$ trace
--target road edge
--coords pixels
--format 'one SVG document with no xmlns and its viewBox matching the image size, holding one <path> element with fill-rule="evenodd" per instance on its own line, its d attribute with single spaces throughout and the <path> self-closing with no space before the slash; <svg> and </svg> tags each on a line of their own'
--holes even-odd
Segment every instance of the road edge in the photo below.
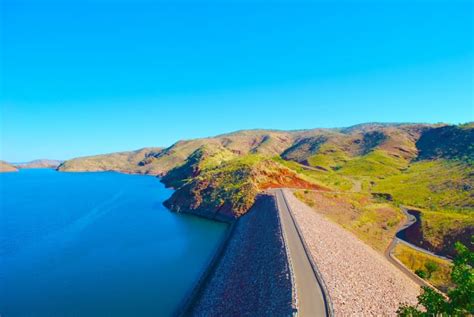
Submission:
<svg viewBox="0 0 474 317">
<path fill-rule="evenodd" d="M 280 188 L 281 189 L 276 189 L 281 191 L 283 199 L 288 208 L 291 220 L 295 227 L 299 237 L 301 241 L 307 257 L 308 257 L 310 263 L 315 276 L 319 284 L 323 294 L 323 298 L 325 303 L 325 308 L 327 316 L 334 317 L 334 311 L 333 306 L 328 290 L 327 286 L 325 283 L 321 273 L 318 268 L 309 250 L 309 248 L 303 236 L 302 231 L 293 215 L 292 211 L 288 202 L 285 195 L 285 190 Z"/>
<path fill-rule="evenodd" d="M 290 273 L 290 277 L 292 288 L 292 303 L 294 311 L 293 312 L 293 316 L 297 315 L 298 302 L 298 298 L 296 290 L 296 284 L 293 265 L 292 260 L 289 253 L 288 246 L 288 239 L 284 230 L 283 231 L 283 226 L 279 210 L 276 196 L 271 193 L 272 199 L 274 204 L 279 224 L 281 236 L 282 237 L 285 249 L 285 253 Z"/>
</svg>

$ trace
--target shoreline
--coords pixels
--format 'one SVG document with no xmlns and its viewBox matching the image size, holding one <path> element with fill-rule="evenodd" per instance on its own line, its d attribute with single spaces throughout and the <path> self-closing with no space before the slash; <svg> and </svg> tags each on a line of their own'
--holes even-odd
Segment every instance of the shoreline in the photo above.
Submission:
<svg viewBox="0 0 474 317">
<path fill-rule="evenodd" d="M 212 262 L 212 266 L 207 269 L 192 291 L 181 308 L 177 311 L 177 316 L 191 316 L 195 315 L 220 316 L 252 315 L 261 316 L 292 316 L 295 310 L 294 293 L 294 286 L 288 258 L 288 251 L 285 244 L 281 224 L 273 196 L 262 192 L 258 197 L 253 207 L 243 216 L 233 223 L 229 233 Z"/>
<path fill-rule="evenodd" d="M 168 208 L 164 202 L 161 204 L 171 213 L 175 213 L 193 217 L 197 217 L 209 221 L 213 221 L 227 224 L 228 226 L 224 235 L 212 254 L 209 258 L 207 263 L 203 266 L 203 270 L 198 276 L 196 280 L 180 301 L 172 316 L 186 316 L 189 311 L 197 299 L 200 293 L 208 281 L 212 276 L 219 262 L 224 255 L 226 248 L 233 236 L 235 228 L 239 220 L 240 219 L 226 220 L 213 218 L 198 214 L 183 212 L 175 212 Z M 145 176 L 154 176 L 158 181 L 164 185 L 160 175 L 144 173 L 115 170 L 97 170 L 91 171 L 85 170 L 77 171 L 63 171 L 56 168 L 43 168 L 46 169 L 52 169 L 57 172 L 66 173 L 107 173 L 109 172 L 130 175 Z M 176 189 L 164 186 L 166 188 L 173 191 Z"/>
<path fill-rule="evenodd" d="M 236 221 L 229 224 L 225 234 L 218 246 L 201 273 L 190 290 L 184 297 L 173 315 L 174 316 L 185 316 L 192 306 L 196 299 L 198 295 L 202 290 L 204 286 L 214 272 L 219 261 L 222 257 L 229 242 L 232 238 L 237 221 Z"/>
</svg>

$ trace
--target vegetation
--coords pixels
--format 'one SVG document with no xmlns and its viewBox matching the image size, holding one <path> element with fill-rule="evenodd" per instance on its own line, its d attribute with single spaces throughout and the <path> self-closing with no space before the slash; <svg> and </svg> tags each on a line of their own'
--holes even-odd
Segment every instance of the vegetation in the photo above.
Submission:
<svg viewBox="0 0 474 317">
<path fill-rule="evenodd" d="M 400 174 L 391 176 L 377 182 L 372 191 L 391 193 L 396 202 L 402 204 L 417 207 L 422 209 L 446 211 L 474 211 L 474 196 L 471 194 L 474 187 L 474 166 L 469 164 L 456 161 L 439 160 L 435 161 L 419 161 L 412 164 L 404 171 Z"/>
<path fill-rule="evenodd" d="M 421 239 L 436 250 L 453 252 L 455 240 L 465 241 L 474 230 L 472 213 L 474 204 L 473 123 L 458 126 L 411 124 L 384 124 L 370 123 L 343 129 L 322 129 L 291 131 L 257 130 L 239 131 L 210 138 L 180 141 L 165 149 L 154 148 L 76 159 L 64 162 L 58 169 L 63 171 L 102 170 L 115 170 L 130 173 L 145 173 L 163 176 L 163 182 L 177 190 L 168 204 L 174 210 L 188 210 L 194 214 L 207 209 L 207 213 L 228 213 L 235 217 L 244 213 L 260 190 L 273 186 L 313 187 L 328 189 L 337 193 L 350 192 L 345 197 L 331 198 L 335 204 L 350 205 L 360 199 L 349 194 L 360 193 L 371 204 L 358 206 L 347 212 L 356 218 L 340 218 L 339 222 L 379 249 L 394 231 L 381 228 L 384 222 L 387 227 L 400 221 L 399 204 L 411 206 L 421 210 Z M 370 194 L 377 193 L 378 199 L 371 199 Z M 335 212 L 333 218 L 339 218 L 339 214 Z M 222 212 L 234 208 L 233 212 Z"/>
<path fill-rule="evenodd" d="M 310 206 L 317 212 L 322 214 L 331 220 L 339 224 L 353 233 L 363 241 L 380 252 L 384 251 L 390 243 L 394 235 L 399 224 L 404 217 L 400 210 L 386 203 L 379 203 L 367 193 L 351 193 L 315 192 L 307 190 L 299 190 L 294 193 L 296 197 Z"/>
<path fill-rule="evenodd" d="M 329 171 L 313 168 L 303 165 L 294 161 L 289 161 L 285 160 L 278 156 L 272 159 L 277 162 L 294 171 L 299 174 L 304 175 L 309 178 L 314 182 L 322 184 L 334 190 L 351 190 L 353 186 L 353 181 L 349 178 L 329 170 Z"/>
<path fill-rule="evenodd" d="M 397 314 L 404 317 L 452 316 L 472 316 L 474 313 L 474 252 L 472 252 L 465 246 L 458 242 L 456 248 L 458 254 L 454 260 L 454 264 L 451 274 L 451 281 L 455 286 L 450 289 L 447 294 L 447 298 L 428 287 L 422 287 L 422 292 L 418 299 L 418 306 L 403 305 L 398 309 Z"/>
<path fill-rule="evenodd" d="M 452 266 L 450 262 L 424 253 L 410 247 L 404 244 L 399 243 L 394 250 L 394 256 L 404 264 L 409 269 L 422 278 L 427 280 L 431 284 L 445 293 L 448 289 L 448 288 L 453 286 L 450 280 L 451 268 Z"/>
<path fill-rule="evenodd" d="M 437 159 L 441 158 L 466 162 L 474 163 L 474 127 L 472 123 L 459 126 L 444 126 L 435 128 L 428 131 L 421 136 L 416 145 L 420 152 L 418 158 L 424 160 L 429 159 Z M 449 140 L 449 142 L 440 142 L 440 140 Z"/>
<path fill-rule="evenodd" d="M 468 244 L 470 235 L 474 233 L 474 218 L 472 214 L 474 210 L 474 195 L 472 194 L 474 186 L 474 166 L 465 162 L 440 159 L 435 161 L 418 161 L 413 163 L 403 172 L 378 181 L 371 189 L 376 192 L 390 193 L 395 203 L 415 207 L 421 211 L 422 237 L 430 246 L 432 250 L 449 254 L 454 254 L 454 242 L 459 240 Z"/>
<path fill-rule="evenodd" d="M 425 279 L 427 276 L 426 270 L 425 272 L 423 269 L 416 269 L 415 272 L 416 275 L 423 279 Z"/>
<path fill-rule="evenodd" d="M 339 169 L 342 174 L 348 175 L 369 176 L 377 178 L 382 178 L 387 176 L 399 174 L 401 170 L 407 167 L 408 163 L 406 160 L 392 156 L 381 150 L 376 150 L 366 155 L 352 159 Z"/>
<path fill-rule="evenodd" d="M 171 170 L 162 178 L 162 182 L 169 186 L 169 187 L 178 188 L 190 181 L 190 178 L 194 177 L 206 171 L 217 167 L 222 163 L 237 157 L 233 153 L 224 148 L 217 145 L 203 145 L 191 154 L 182 165 L 176 167 Z"/>
<path fill-rule="evenodd" d="M 223 161 L 220 165 L 200 170 L 198 174 L 193 177 L 183 181 L 183 185 L 177 189 L 165 203 L 170 209 L 180 212 L 190 212 L 212 218 L 227 220 L 236 218 L 243 214 L 250 208 L 259 192 L 264 189 L 278 187 L 292 187 L 322 189 L 327 188 L 312 182 L 303 175 L 299 175 L 273 160 L 257 154 L 250 154 Z M 177 184 L 173 182 L 166 185 Z"/>
<path fill-rule="evenodd" d="M 454 241 L 460 241 L 465 244 L 468 244 L 470 236 L 474 233 L 474 218 L 472 215 L 472 211 L 459 212 L 441 211 L 434 212 L 428 211 L 421 212 L 421 219 L 423 239 L 431 245 L 433 250 L 444 253 L 453 255 L 455 254 L 454 245 Z"/>
<path fill-rule="evenodd" d="M 349 160 L 349 156 L 343 150 L 339 148 L 335 145 L 329 143 L 322 145 L 318 153 L 312 156 L 310 156 L 307 160 L 310 166 L 317 166 L 327 170 L 338 170 L 342 166 Z"/>
</svg>

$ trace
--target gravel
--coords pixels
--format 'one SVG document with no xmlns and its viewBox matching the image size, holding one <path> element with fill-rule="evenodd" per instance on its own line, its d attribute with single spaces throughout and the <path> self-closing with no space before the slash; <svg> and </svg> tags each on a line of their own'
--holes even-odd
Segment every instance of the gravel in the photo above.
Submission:
<svg viewBox="0 0 474 317">
<path fill-rule="evenodd" d="M 317 213 L 296 198 L 291 191 L 285 189 L 285 195 L 292 212 L 301 229 L 305 240 L 310 249 L 311 254 L 324 279 L 333 305 L 335 316 L 395 316 L 400 303 L 416 304 L 420 290 L 418 285 L 392 265 L 381 255 L 361 241 L 351 233 Z"/>
<path fill-rule="evenodd" d="M 232 235 L 222 256 L 211 273 L 210 277 L 199 292 L 186 315 L 199 316 L 292 316 L 293 311 L 292 296 L 292 285 L 285 247 L 282 236 L 281 228 L 273 196 L 267 195 L 260 195 L 251 210 L 239 219 Z"/>
</svg>

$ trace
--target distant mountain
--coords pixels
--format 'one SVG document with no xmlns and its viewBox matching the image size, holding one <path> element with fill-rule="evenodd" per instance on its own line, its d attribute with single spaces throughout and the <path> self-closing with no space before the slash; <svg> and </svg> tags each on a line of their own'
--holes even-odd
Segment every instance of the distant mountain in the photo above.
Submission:
<svg viewBox="0 0 474 317">
<path fill-rule="evenodd" d="M 39 160 L 34 160 L 29 162 L 19 163 L 15 163 L 14 165 L 18 168 L 23 168 L 27 169 L 28 168 L 57 168 L 63 161 L 56 160 L 42 159 L 37 159 Z"/>
<path fill-rule="evenodd" d="M 142 173 L 163 176 L 161 181 L 177 190 L 165 204 L 174 211 L 187 212 L 218 219 L 234 219 L 245 213 L 251 206 L 258 192 L 270 187 L 289 187 L 325 190 L 339 192 L 357 192 L 391 198 L 386 202 L 395 206 L 402 204 L 421 210 L 423 238 L 435 250 L 452 249 L 453 241 L 459 240 L 466 241 L 468 233 L 474 231 L 474 181 L 473 124 L 455 125 L 435 124 L 392 124 L 368 123 L 347 128 L 286 131 L 270 130 L 244 130 L 208 138 L 180 141 L 167 148 L 148 148 L 134 151 L 79 158 L 64 162 L 57 169 L 61 171 L 98 171 L 111 170 L 129 173 Z"/>
<path fill-rule="evenodd" d="M 19 170 L 14 166 L 4 161 L 0 161 L 0 172 L 15 172 Z"/>
<path fill-rule="evenodd" d="M 57 169 L 60 171 L 76 172 L 87 171 L 117 171 L 127 173 L 152 174 L 158 175 L 161 170 L 156 170 L 153 165 L 148 163 L 147 160 L 163 150 L 157 147 L 155 148 L 145 148 L 134 151 L 113 153 L 93 156 L 81 157 L 65 161 L 59 165 Z"/>
</svg>

